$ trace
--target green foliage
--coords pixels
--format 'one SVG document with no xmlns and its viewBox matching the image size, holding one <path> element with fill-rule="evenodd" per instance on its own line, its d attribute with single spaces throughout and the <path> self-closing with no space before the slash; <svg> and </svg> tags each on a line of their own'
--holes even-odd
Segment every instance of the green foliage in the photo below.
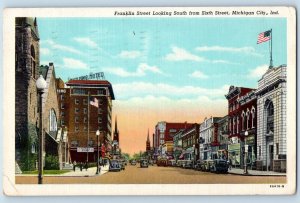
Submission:
<svg viewBox="0 0 300 203">
<path fill-rule="evenodd" d="M 59 170 L 59 160 L 57 156 L 50 155 L 46 155 L 45 160 L 45 164 L 44 169 L 47 170 Z"/>
<path fill-rule="evenodd" d="M 29 171 L 34 170 L 36 169 L 37 155 L 38 154 L 33 154 L 27 150 L 25 149 L 26 150 L 22 150 L 20 154 L 20 160 L 18 162 L 19 166 L 22 171 Z"/>
<path fill-rule="evenodd" d="M 122 158 L 123 156 L 126 160 L 130 160 L 131 157 L 130 156 L 128 153 L 122 153 Z"/>
<path fill-rule="evenodd" d="M 72 171 L 70 170 L 45 170 L 44 169 L 43 174 L 62 174 Z M 23 171 L 22 174 L 38 174 L 38 171 L 36 170 L 34 171 Z"/>
</svg>

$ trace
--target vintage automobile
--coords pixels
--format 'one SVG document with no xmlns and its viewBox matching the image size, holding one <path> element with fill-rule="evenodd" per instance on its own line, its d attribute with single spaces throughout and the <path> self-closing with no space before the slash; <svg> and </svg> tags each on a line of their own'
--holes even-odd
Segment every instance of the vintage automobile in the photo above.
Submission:
<svg viewBox="0 0 300 203">
<path fill-rule="evenodd" d="M 184 162 L 182 167 L 185 168 L 191 169 L 193 166 L 192 162 L 193 164 L 192 160 L 185 160 L 185 162 Z"/>
<path fill-rule="evenodd" d="M 183 166 L 185 162 L 185 160 L 178 160 L 176 164 L 177 167 L 183 167 Z"/>
<path fill-rule="evenodd" d="M 143 168 L 148 168 L 149 164 L 148 165 L 148 160 L 144 159 L 141 159 L 140 162 L 140 167 Z"/>
<path fill-rule="evenodd" d="M 167 160 L 165 159 L 161 159 L 157 160 L 157 166 L 167 166 Z"/>
<path fill-rule="evenodd" d="M 154 161 L 153 160 L 149 160 L 149 165 L 153 166 L 154 165 Z"/>
<path fill-rule="evenodd" d="M 214 161 L 211 159 L 207 159 L 209 160 L 201 160 L 200 162 L 200 166 L 199 166 L 201 171 L 204 171 L 209 172 L 211 168 L 211 164 L 212 165 Z"/>
<path fill-rule="evenodd" d="M 168 166 L 172 166 L 172 167 L 176 166 L 176 160 L 172 159 L 170 160 L 168 160 L 167 164 Z"/>
<path fill-rule="evenodd" d="M 125 162 L 123 160 L 119 160 L 119 165 L 120 163 L 121 170 L 125 170 Z"/>
<path fill-rule="evenodd" d="M 223 159 L 214 159 L 212 163 L 211 161 L 210 167 L 210 171 L 212 172 L 219 173 L 227 173 L 228 171 L 228 166 L 229 168 L 227 161 Z"/>
<path fill-rule="evenodd" d="M 119 161 L 117 160 L 110 160 L 109 167 L 109 171 L 121 171 L 121 169 L 122 169 Z"/>
<path fill-rule="evenodd" d="M 136 160 L 133 160 L 129 163 L 132 165 L 136 165 L 137 164 Z"/>
</svg>

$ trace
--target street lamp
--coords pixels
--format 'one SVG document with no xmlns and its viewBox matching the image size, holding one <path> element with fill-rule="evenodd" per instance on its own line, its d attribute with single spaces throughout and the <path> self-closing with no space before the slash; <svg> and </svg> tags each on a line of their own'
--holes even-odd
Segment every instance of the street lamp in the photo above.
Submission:
<svg viewBox="0 0 300 203">
<path fill-rule="evenodd" d="M 100 131 L 98 130 L 96 131 L 97 143 L 97 169 L 96 174 L 99 174 L 99 139 Z"/>
<path fill-rule="evenodd" d="M 248 145 L 246 143 L 246 137 L 248 136 L 248 132 L 246 129 L 245 133 L 245 137 L 244 140 L 245 138 L 244 152 L 245 152 L 244 157 L 244 174 L 248 174 L 247 166 L 247 162 L 248 150 Z"/>
<path fill-rule="evenodd" d="M 43 127 L 42 108 L 42 96 L 44 92 L 44 90 L 47 86 L 47 84 L 45 80 L 42 75 L 40 75 L 36 82 L 36 85 L 39 96 L 39 120 L 40 118 L 39 127 L 39 144 L 38 163 L 38 184 L 42 184 L 43 180 L 43 142 L 44 138 L 43 133 Z"/>
</svg>

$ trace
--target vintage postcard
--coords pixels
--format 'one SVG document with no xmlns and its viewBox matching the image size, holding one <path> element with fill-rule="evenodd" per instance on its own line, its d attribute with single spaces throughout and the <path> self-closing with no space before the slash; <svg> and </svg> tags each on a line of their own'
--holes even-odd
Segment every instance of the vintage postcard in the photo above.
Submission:
<svg viewBox="0 0 300 203">
<path fill-rule="evenodd" d="M 169 7 L 145 8 L 63 8 L 5 9 L 4 14 L 4 147 L 4 193 L 8 195 L 204 195 L 287 195 L 295 193 L 296 180 L 296 10 L 291 7 Z"/>
</svg>

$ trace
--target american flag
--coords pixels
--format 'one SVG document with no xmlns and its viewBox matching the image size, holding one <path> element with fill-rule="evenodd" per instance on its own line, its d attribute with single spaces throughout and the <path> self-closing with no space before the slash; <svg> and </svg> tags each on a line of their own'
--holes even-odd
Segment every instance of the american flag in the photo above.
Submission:
<svg viewBox="0 0 300 203">
<path fill-rule="evenodd" d="M 98 99 L 94 97 L 95 98 L 91 98 L 90 101 L 90 105 L 94 106 L 98 108 L 99 104 L 98 106 Z"/>
<path fill-rule="evenodd" d="M 259 44 L 270 40 L 271 38 L 271 30 L 269 30 L 264 32 L 263 32 L 258 35 L 257 45 L 258 44 Z"/>
</svg>

